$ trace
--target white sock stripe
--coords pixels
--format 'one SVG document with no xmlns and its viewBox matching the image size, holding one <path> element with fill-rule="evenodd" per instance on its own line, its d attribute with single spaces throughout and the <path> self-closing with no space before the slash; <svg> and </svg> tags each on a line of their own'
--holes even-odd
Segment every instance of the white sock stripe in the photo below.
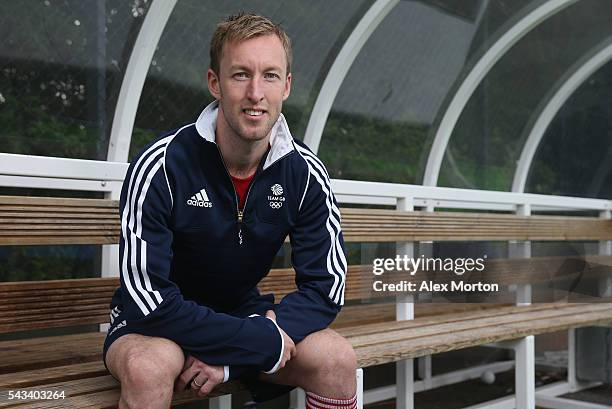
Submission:
<svg viewBox="0 0 612 409">
<path fill-rule="evenodd" d="M 352 404 L 350 403 L 356 402 L 357 397 L 356 393 L 353 397 L 347 399 L 343 399 L 331 398 L 326 397 L 316 394 L 313 392 L 306 392 L 307 399 L 308 398 L 309 398 L 324 402 L 325 403 L 345 405 Z"/>
<path fill-rule="evenodd" d="M 330 235 L 331 242 L 327 258 L 327 264 L 328 272 L 334 275 L 334 283 L 330 291 L 329 296 L 336 304 L 340 303 L 343 295 L 338 292 L 345 280 L 344 268 L 340 265 L 344 265 L 345 259 L 339 240 L 340 225 L 339 212 L 333 212 L 333 200 L 329 185 L 325 180 L 327 173 L 320 168 L 319 164 L 309 156 L 304 155 L 304 149 L 295 143 L 296 148 L 307 164 L 309 171 L 315 178 L 320 185 L 326 196 L 326 202 L 329 212 L 329 216 L 326 222 L 326 227 Z M 343 253 L 340 257 L 338 253 Z"/>
<path fill-rule="evenodd" d="M 306 392 L 306 404 L 307 408 L 322 409 L 351 409 L 356 408 L 357 402 L 356 394 L 353 398 L 347 399 L 336 399 L 323 397 L 310 392 Z"/>
</svg>

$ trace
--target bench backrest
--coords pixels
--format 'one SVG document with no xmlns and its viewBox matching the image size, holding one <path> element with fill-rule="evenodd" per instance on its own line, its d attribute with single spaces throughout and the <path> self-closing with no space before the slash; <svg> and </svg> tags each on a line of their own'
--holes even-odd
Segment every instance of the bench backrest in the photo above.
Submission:
<svg viewBox="0 0 612 409">
<path fill-rule="evenodd" d="M 523 216 L 487 213 L 397 211 L 393 210 L 342 208 L 342 226 L 345 240 L 351 242 L 439 241 L 536 240 L 562 241 L 567 240 L 612 240 L 612 221 L 591 217 L 555 216 Z M 10 196 L 0 196 L 0 245 L 89 244 L 118 244 L 120 227 L 117 201 L 98 199 L 50 198 Z"/>
<path fill-rule="evenodd" d="M 346 242 L 364 242 L 488 240 L 595 240 L 612 239 L 612 221 L 589 217 L 530 216 L 526 217 L 502 214 L 482 214 L 451 212 L 403 212 L 391 210 L 342 209 L 342 225 Z M 91 244 L 118 244 L 120 230 L 117 201 L 92 199 L 19 197 L 15 196 L 0 196 L 0 245 Z M 33 329 L 104 323 L 108 322 L 108 306 L 112 295 L 119 282 L 118 278 L 80 279 L 0 283 L 0 333 L 13 332 Z M 610 257 L 592 257 L 588 261 L 563 257 L 544 257 L 533 260 L 487 260 L 487 270 L 500 284 L 549 280 L 552 274 L 563 272 L 570 274 L 605 267 L 609 270 Z M 344 300 L 349 301 L 376 296 L 371 290 L 373 277 L 371 266 L 349 266 Z M 291 268 L 273 270 L 260 284 L 261 293 L 272 292 L 279 298 L 295 289 L 294 272 Z"/>
</svg>

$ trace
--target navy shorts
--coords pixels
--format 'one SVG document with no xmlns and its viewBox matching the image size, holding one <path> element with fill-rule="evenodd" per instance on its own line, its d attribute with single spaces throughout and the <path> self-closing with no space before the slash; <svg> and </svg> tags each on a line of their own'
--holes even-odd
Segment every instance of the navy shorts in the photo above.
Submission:
<svg viewBox="0 0 612 409">
<path fill-rule="evenodd" d="M 255 376 L 240 378 L 250 390 L 254 400 L 257 402 L 261 402 L 273 399 L 291 391 L 296 387 L 291 386 L 274 384 L 261 381 Z M 265 315 L 266 311 L 274 309 L 274 298 L 273 294 L 257 295 L 249 299 L 240 306 L 227 314 L 242 318 L 245 318 L 253 314 Z M 103 346 L 103 360 L 106 367 L 106 354 L 111 344 L 116 340 L 122 336 L 131 333 L 128 328 L 119 308 L 115 306 L 111 306 L 111 324 Z"/>
</svg>

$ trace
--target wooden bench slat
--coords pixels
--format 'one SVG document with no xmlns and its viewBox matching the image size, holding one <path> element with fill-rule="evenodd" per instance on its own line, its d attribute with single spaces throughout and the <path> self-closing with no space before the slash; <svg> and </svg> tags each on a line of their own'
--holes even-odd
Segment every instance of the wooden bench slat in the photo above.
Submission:
<svg viewBox="0 0 612 409">
<path fill-rule="evenodd" d="M 7 406 L 10 407 L 25 407 L 34 409 L 65 408 L 76 408 L 80 409 L 87 408 L 105 409 L 116 408 L 119 397 L 119 384 L 110 376 L 103 377 L 89 378 L 75 382 L 59 383 L 52 385 L 59 390 L 65 390 L 70 397 L 65 400 L 29 402 L 23 406 Z M 236 381 L 230 381 L 217 387 L 209 396 L 212 397 L 245 390 L 244 386 L 240 383 Z M 171 405 L 177 405 L 198 400 L 190 391 L 179 393 L 174 395 Z"/>
<path fill-rule="evenodd" d="M 435 335 L 379 345 L 370 345 L 356 348 L 355 350 L 361 365 L 368 366 L 391 362 L 395 362 L 399 360 L 418 357 L 495 342 L 517 339 L 529 335 L 536 335 L 570 329 L 577 326 L 595 325 L 612 322 L 612 308 L 607 310 L 591 312 L 587 314 L 570 315 L 559 317 L 548 318 L 544 326 L 541 321 L 520 322 L 498 326 L 483 327 L 477 331 L 457 331 L 452 334 L 452 338 L 444 338 Z"/>
<path fill-rule="evenodd" d="M 62 206 L 82 206 L 89 207 L 93 206 L 98 207 L 106 207 L 117 208 L 120 203 L 116 200 L 81 198 L 68 198 L 46 197 L 14 196 L 7 195 L 5 196 L 0 196 L 0 205 L 13 204 L 25 204 L 35 206 L 47 205 Z"/>
<path fill-rule="evenodd" d="M 100 308 L 105 308 L 109 306 L 113 292 L 106 293 L 103 293 L 94 297 L 77 297 L 65 295 L 58 300 L 49 300 L 49 299 L 27 302 L 29 303 L 19 303 L 17 299 L 12 304 L 5 301 L 0 305 L 0 311 L 4 317 L 5 316 L 12 311 L 16 314 L 29 313 L 37 311 L 44 311 L 50 309 L 61 308 L 72 305 L 73 306 L 83 306 L 96 305 Z M 70 299 L 69 303 L 65 300 Z"/>
<path fill-rule="evenodd" d="M 51 220 L 59 218 L 59 219 L 72 220 L 81 220 L 93 217 L 102 220 L 107 221 L 109 220 L 119 222 L 119 215 L 118 211 L 101 213 L 97 212 L 96 213 L 78 212 L 71 213 L 63 212 L 42 212 L 35 210 L 24 212 L 9 211 L 3 210 L 0 206 L 0 216 L 10 224 L 13 220 L 23 220 L 35 218 L 35 220 Z"/>
<path fill-rule="evenodd" d="M 46 368 L 40 368 L 32 370 L 16 372 L 0 375 L 0 390 L 5 389 L 18 389 L 35 386 L 68 381 L 77 380 L 81 378 L 96 377 L 109 375 L 101 359 L 95 361 L 78 364 L 57 366 Z"/>
<path fill-rule="evenodd" d="M 72 318 L 104 315 L 103 309 L 107 307 L 109 303 L 99 304 L 83 304 L 70 307 L 70 306 L 42 309 L 35 309 L 24 311 L 16 311 L 4 312 L 0 318 L 0 325 L 10 324 L 14 322 L 23 323 L 34 321 L 46 320 L 63 319 L 68 315 Z"/>
<path fill-rule="evenodd" d="M 66 279 L 54 280 L 42 280 L 18 282 L 6 282 L 0 283 L 0 292 L 41 289 L 43 290 L 55 288 L 72 288 L 91 287 L 104 286 L 102 287 L 118 286 L 120 281 L 118 277 L 97 277 L 93 278 Z"/>
<path fill-rule="evenodd" d="M 344 235 L 347 242 L 382 242 L 431 240 L 440 241 L 461 241 L 542 240 L 600 240 L 612 238 L 612 222 L 592 217 L 545 216 L 524 217 L 508 214 L 449 212 L 403 212 L 392 210 L 355 209 L 342 209 Z M 118 203 L 106 200 L 46 198 L 51 200 L 14 197 L 0 204 L 0 218 L 7 219 L 1 216 L 11 210 L 27 214 L 30 210 L 38 216 L 26 218 L 31 223 L 20 223 L 10 222 L 12 234 L 4 226 L 0 231 L 0 245 L 19 244 L 27 245 L 48 244 L 102 244 L 117 243 L 119 236 Z M 43 213 L 55 219 L 60 214 L 78 214 L 84 211 L 95 213 L 113 212 L 106 229 L 94 223 L 79 223 L 77 218 L 65 218 L 48 223 L 38 217 Z"/>
<path fill-rule="evenodd" d="M 103 236 L 97 237 L 85 236 L 81 237 L 75 236 L 70 237 L 62 236 L 53 237 L 45 236 L 0 237 L 0 245 L 93 245 L 116 244 L 119 239 L 118 235 L 114 236 Z"/>
<path fill-rule="evenodd" d="M 106 334 L 98 332 L 69 335 L 55 337 L 45 337 L 6 341 L 0 341 L 0 374 L 36 369 L 40 368 L 89 362 L 96 360 L 101 360 L 103 342 Z"/>
<path fill-rule="evenodd" d="M 58 297 L 63 297 L 75 299 L 83 298 L 85 296 L 89 295 L 95 298 L 103 295 L 112 294 L 117 287 L 113 286 L 111 287 L 92 287 L 89 289 L 77 289 L 71 292 L 69 288 L 61 289 L 43 290 L 21 291 L 7 292 L 0 294 L 3 298 L 0 302 L 0 305 L 8 303 L 16 303 L 27 302 L 31 298 L 37 299 L 40 301 L 59 299 Z"/>
<path fill-rule="evenodd" d="M 73 316 L 69 318 L 51 319 L 47 317 L 41 320 L 4 324 L 0 324 L 0 333 L 6 333 L 23 331 L 36 329 L 51 328 L 57 328 L 83 325 L 90 324 L 99 324 L 108 322 L 108 312 L 103 313 L 101 312 L 95 315 Z"/>
<path fill-rule="evenodd" d="M 451 322 L 432 323 L 428 325 L 409 325 L 410 331 L 406 331 L 407 328 L 393 323 L 387 323 L 387 328 L 383 331 L 372 334 L 360 335 L 352 339 L 353 345 L 357 347 L 395 342 L 399 339 L 407 340 L 432 335 L 445 336 L 458 331 L 472 331 L 476 332 L 483 328 L 494 326 L 504 326 L 516 323 L 527 323 L 531 321 L 542 321 L 544 327 L 548 318 L 563 317 L 568 315 L 604 311 L 612 312 L 612 307 L 608 305 L 596 305 L 586 310 L 582 305 L 569 305 L 554 305 L 536 309 L 528 307 L 521 311 L 511 308 L 501 308 L 495 311 L 486 311 L 490 314 L 484 314 L 476 319 L 461 319 L 461 313 L 455 315 Z M 415 324 L 418 324 L 420 320 L 415 320 Z"/>
<path fill-rule="evenodd" d="M 105 207 L 93 207 L 57 206 L 39 206 L 17 205 L 0 205 L 0 214 L 3 214 L 11 212 L 43 212 L 49 214 L 56 213 L 60 215 L 66 213 L 100 214 L 118 214 L 118 209 L 114 209 Z"/>
</svg>

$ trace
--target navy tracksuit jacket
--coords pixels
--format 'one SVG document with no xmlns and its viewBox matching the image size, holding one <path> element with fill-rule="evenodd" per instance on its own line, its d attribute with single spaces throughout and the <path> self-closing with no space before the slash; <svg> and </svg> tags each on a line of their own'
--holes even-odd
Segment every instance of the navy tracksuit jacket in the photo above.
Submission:
<svg viewBox="0 0 612 409">
<path fill-rule="evenodd" d="M 283 346 L 282 339 L 274 321 L 261 316 L 239 318 L 226 314 L 258 294 L 256 285 L 268 272 L 274 258 L 288 234 L 292 248 L 292 263 L 296 273 L 297 291 L 284 297 L 275 309 L 278 325 L 297 343 L 309 334 L 327 327 L 333 321 L 343 304 L 346 267 L 338 206 L 330 189 L 329 176 L 320 160 L 300 142 L 293 139 L 282 114 L 272 130 L 270 148 L 252 181 L 243 212 L 238 212 L 236 193 L 215 141 L 217 105 L 215 101 L 203 111 L 196 123 L 185 126 L 152 142 L 132 161 L 123 185 L 120 203 L 121 225 L 120 254 L 121 285 L 113 298 L 111 315 L 121 312 L 121 320 L 113 320 L 109 335 L 120 321 L 124 331 L 168 338 L 177 343 L 189 354 L 211 365 L 225 365 L 226 381 L 252 371 L 274 372 L 278 369 Z"/>
</svg>

